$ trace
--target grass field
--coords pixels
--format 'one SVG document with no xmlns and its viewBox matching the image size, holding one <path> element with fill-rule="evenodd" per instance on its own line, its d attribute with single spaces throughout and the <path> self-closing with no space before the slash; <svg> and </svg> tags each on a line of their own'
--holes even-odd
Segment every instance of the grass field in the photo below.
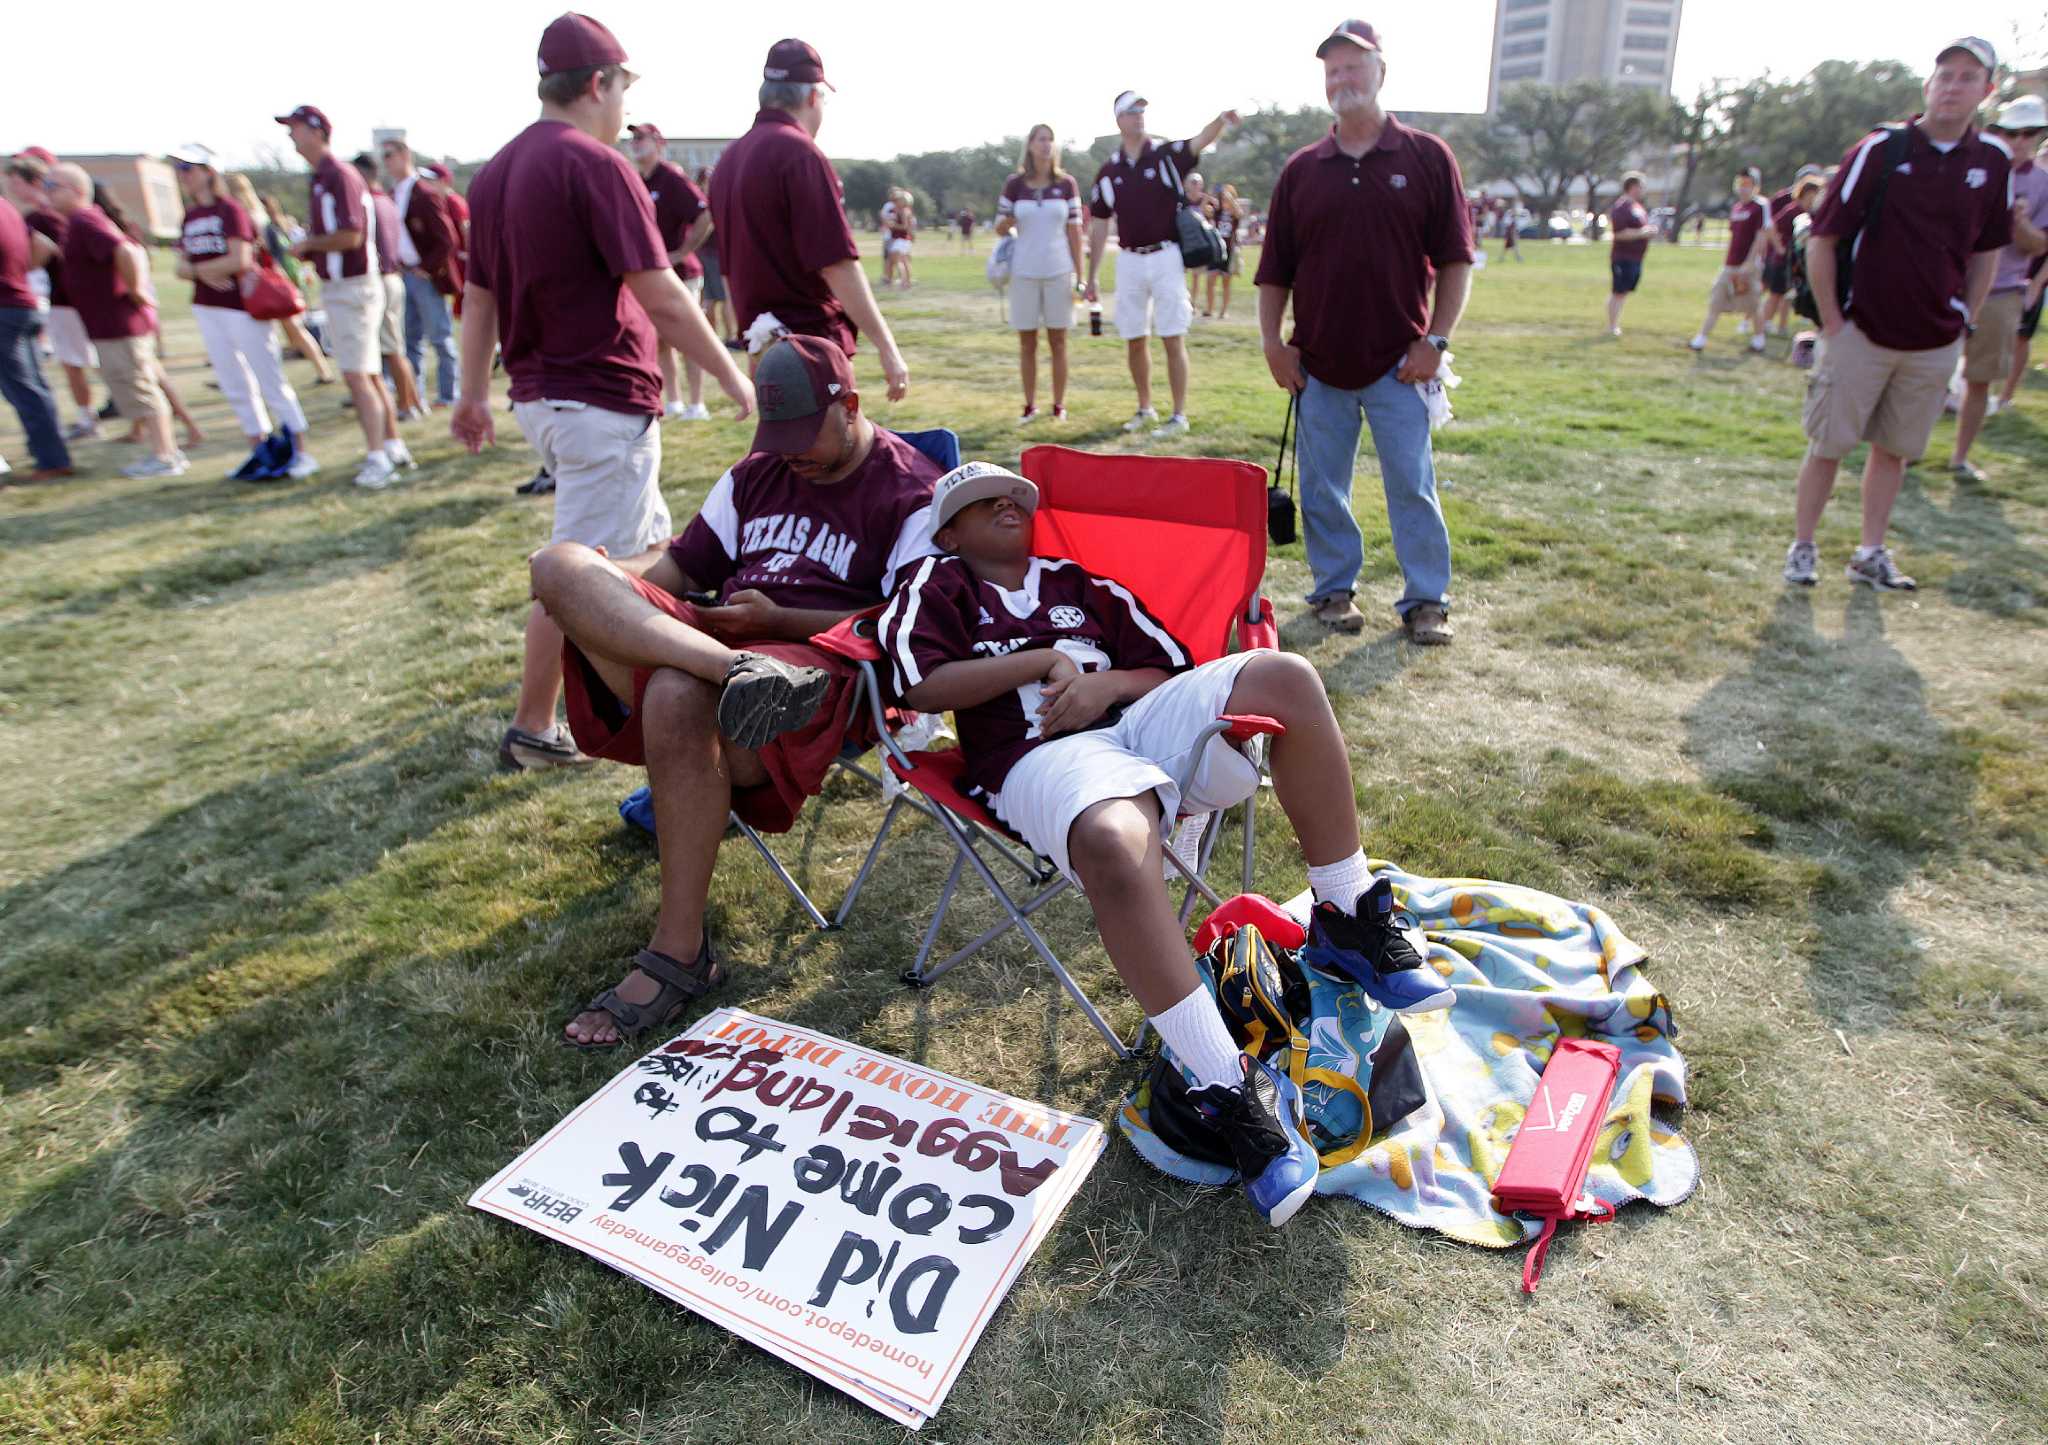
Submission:
<svg viewBox="0 0 2048 1445">
<path fill-rule="evenodd" d="M 1517 1294 L 1520 1258 L 1453 1245 L 1324 1201 L 1276 1235 L 1234 1198 L 1171 1184 L 1117 1142 L 991 1326 L 928 1439 L 948 1441 L 2039 1439 L 2048 1405 L 2048 1250 L 2039 1227 L 2048 1079 L 2048 399 L 2039 377 L 1979 445 L 1988 486 L 1950 485 L 1945 422 L 1898 506 L 1896 544 L 1919 594 L 1878 598 L 1839 579 L 1856 528 L 1853 479 L 1826 521 L 1819 588 L 1782 588 L 1803 372 L 1740 352 L 1727 324 L 1703 358 L 1685 352 L 1715 257 L 1659 247 L 1617 343 L 1601 333 L 1605 249 L 1528 245 L 1529 262 L 1481 272 L 1457 346 L 1458 420 L 1438 441 L 1458 570 L 1455 648 L 1412 651 L 1391 623 L 1397 587 L 1369 456 L 1356 497 L 1368 536 L 1367 635 L 1331 639 L 1305 618 L 1298 545 L 1271 566 L 1284 641 L 1321 667 L 1349 736 L 1369 851 L 1420 872 L 1495 876 L 1599 903 L 1643 945 L 1683 1027 L 1705 1183 L 1689 1204 L 1564 1237 L 1534 1303 Z M 528 550 L 548 534 L 548 506 L 510 494 L 533 465 L 506 416 L 495 453 L 463 457 L 436 423 L 408 429 L 423 469 L 382 495 L 348 485 L 361 444 L 334 388 L 305 389 L 325 470 L 310 483 L 259 490 L 220 480 L 243 452 L 180 301 L 166 316 L 173 374 L 215 438 L 176 482 L 121 481 L 125 447 L 86 447 L 91 479 L 0 494 L 0 743 L 0 1157 L 0 1440 L 883 1440 L 899 1430 L 596 1263 L 465 1209 L 464 1197 L 621 1065 L 557 1047 L 558 1027 L 646 938 L 657 864 L 612 811 L 639 776 L 610 766 L 544 776 L 498 773 L 493 750 L 512 703 Z M 919 996 L 898 985 L 946 854 L 930 829 L 897 842 L 847 932 L 813 934 L 744 847 L 724 852 L 711 917 L 738 968 L 719 999 L 1105 1118 L 1132 1079 L 1017 946 Z M 970 456 L 1016 458 L 1014 349 L 979 267 L 929 246 L 916 293 L 884 302 L 913 367 L 912 394 L 882 421 L 956 427 Z M 1280 421 L 1244 287 L 1229 320 L 1195 332 L 1192 451 L 1271 461 Z M 848 883 L 878 807 L 838 786 L 786 842 L 803 876 L 827 899 Z M 1118 341 L 1077 335 L 1071 444 L 1116 449 L 1131 404 Z M 725 421 L 666 429 L 663 483 L 681 520 L 749 434 Z M 1054 910 L 1047 930 L 1122 1025 L 1136 1021 L 1079 905 Z M 1281 896 L 1302 886 L 1298 857 L 1268 825 L 1261 885 Z M 0 446 L 26 469 L 10 413 Z"/>
</svg>

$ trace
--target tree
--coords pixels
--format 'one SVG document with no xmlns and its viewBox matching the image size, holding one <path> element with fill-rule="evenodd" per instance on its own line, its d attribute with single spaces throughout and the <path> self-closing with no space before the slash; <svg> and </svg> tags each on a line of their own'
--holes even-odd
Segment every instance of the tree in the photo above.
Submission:
<svg viewBox="0 0 2048 1445">
<path fill-rule="evenodd" d="M 1591 86 L 1570 141 L 1576 162 L 1575 172 L 1585 183 L 1588 211 L 1594 214 L 1593 234 L 1597 239 L 1599 212 L 1597 194 L 1601 181 L 1617 176 L 1644 147 L 1670 140 L 1670 106 L 1663 96 L 1642 87 Z"/>
<path fill-rule="evenodd" d="M 1611 105 L 1607 87 L 1583 81 L 1566 87 L 1531 83 L 1513 86 L 1503 93 L 1496 111 L 1458 128 L 1454 150 L 1460 142 L 1472 153 L 1474 175 L 1508 183 L 1524 201 L 1532 195 L 1545 212 L 1563 207 L 1570 180 L 1587 172 L 1589 136 L 1588 117 Z"/>
<path fill-rule="evenodd" d="M 1801 164 L 1834 164 L 1859 138 L 1884 121 L 1903 119 L 1921 109 L 1922 78 L 1903 62 L 1883 61 L 1864 64 L 1830 59 L 1802 77 L 1782 82 L 1766 75 L 1734 91 L 1728 100 L 1727 170 L 1753 165 L 1761 170 L 1769 187 L 1786 184 Z"/>
<path fill-rule="evenodd" d="M 1688 105 L 1671 104 L 1665 127 L 1682 156 L 1683 176 L 1674 201 L 1674 222 L 1666 238 L 1675 243 L 1689 214 L 1689 203 L 1696 177 L 1710 157 L 1720 154 L 1729 130 L 1729 107 L 1736 90 L 1729 82 L 1716 80 L 1702 87 Z"/>
</svg>

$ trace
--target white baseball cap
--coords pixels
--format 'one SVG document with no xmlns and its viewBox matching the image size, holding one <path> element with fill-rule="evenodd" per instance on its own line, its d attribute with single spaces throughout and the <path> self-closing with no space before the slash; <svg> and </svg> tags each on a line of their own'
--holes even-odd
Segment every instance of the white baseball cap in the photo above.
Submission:
<svg viewBox="0 0 2048 1445">
<path fill-rule="evenodd" d="M 2001 130 L 2026 130 L 2048 128 L 2048 102 L 2038 95 L 2021 95 L 2009 102 L 1999 111 L 1996 123 Z"/>
<path fill-rule="evenodd" d="M 977 501 L 1006 496 L 1028 512 L 1035 512 L 1039 497 L 1035 484 L 996 464 L 978 461 L 964 464 L 945 474 L 934 485 L 932 531 L 941 530 L 965 507 Z"/>
<path fill-rule="evenodd" d="M 216 154 L 210 148 L 195 142 L 188 142 L 171 150 L 168 155 L 172 161 L 194 166 L 217 168 Z"/>
<path fill-rule="evenodd" d="M 1118 117 L 1126 113 L 1144 111 L 1149 103 L 1138 91 L 1126 90 L 1118 95 L 1113 104 L 1113 114 Z"/>
</svg>

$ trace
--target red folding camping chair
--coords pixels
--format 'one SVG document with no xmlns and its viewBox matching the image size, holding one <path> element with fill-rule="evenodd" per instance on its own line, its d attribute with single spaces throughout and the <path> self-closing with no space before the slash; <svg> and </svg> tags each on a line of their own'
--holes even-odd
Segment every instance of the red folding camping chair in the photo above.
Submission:
<svg viewBox="0 0 2048 1445">
<path fill-rule="evenodd" d="M 1040 489 L 1032 547 L 1036 555 L 1065 557 L 1128 586 L 1186 647 L 1194 664 L 1205 663 L 1230 651 L 1278 644 L 1270 607 L 1260 593 L 1265 563 L 1266 472 L 1254 464 L 1229 460 L 1096 455 L 1054 445 L 1024 451 L 1020 471 Z M 1122 1057 L 1131 1053 L 1029 919 L 1071 885 L 1052 865 L 1020 848 L 997 820 L 960 790 L 963 759 L 958 751 L 905 752 L 883 733 L 885 762 L 910 789 L 895 798 L 838 914 L 843 922 L 875 867 L 892 825 L 904 807 L 913 807 L 943 826 L 956 847 L 954 860 L 905 983 L 924 988 L 1013 928 L 1019 931 L 1092 1023 Z M 927 966 L 965 871 L 973 870 L 1007 916 L 941 962 Z M 874 707 L 883 695 L 872 629 L 849 621 L 819 640 L 859 663 Z M 1189 776 L 1179 780 L 1184 797 L 1203 745 L 1218 733 L 1245 744 L 1281 729 L 1266 718 L 1222 717 L 1209 727 L 1190 754 Z M 1167 861 L 1188 881 L 1181 912 L 1184 921 L 1197 895 L 1221 901 L 1201 877 L 1223 828 L 1210 826 L 1193 868 L 1167 848 Z M 1006 888 L 981 850 L 989 847 L 1024 874 L 1032 892 L 1020 899 Z M 1243 804 L 1243 890 L 1251 891 L 1257 794 Z"/>
</svg>

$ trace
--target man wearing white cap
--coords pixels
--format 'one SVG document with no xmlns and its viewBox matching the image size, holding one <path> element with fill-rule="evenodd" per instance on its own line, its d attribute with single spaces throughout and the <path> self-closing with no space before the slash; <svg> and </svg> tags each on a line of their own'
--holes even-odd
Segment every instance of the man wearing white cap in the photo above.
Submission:
<svg viewBox="0 0 2048 1445">
<path fill-rule="evenodd" d="M 2013 165 L 2012 241 L 1999 254 L 1990 292 L 1976 314 L 1965 347 L 1965 392 L 1958 417 L 1950 470 L 1958 480 L 1975 483 L 1987 480 L 1985 474 L 1967 458 L 1989 410 L 1990 385 L 2004 382 L 2010 373 L 2026 306 L 2030 269 L 2048 249 L 2048 176 L 2033 160 L 2048 121 L 2048 106 L 2039 95 L 2016 97 L 2002 109 L 1991 131 L 2011 150 Z"/>
<path fill-rule="evenodd" d="M 1193 138 L 1159 144 L 1145 133 L 1146 98 L 1130 89 L 1115 97 L 1113 108 L 1122 144 L 1100 168 L 1092 190 L 1085 300 L 1099 300 L 1097 281 L 1112 217 L 1117 221 L 1119 249 L 1114 323 L 1126 342 L 1129 368 L 1137 394 L 1137 411 L 1123 429 L 1132 433 L 1149 427 L 1156 438 L 1185 433 L 1188 374 L 1185 339 L 1193 316 L 1178 239 L 1177 213 L 1185 198 L 1183 181 L 1203 152 L 1240 119 L 1236 110 L 1224 110 Z M 1166 353 L 1173 410 L 1162 425 L 1152 401 L 1148 336 L 1158 334 Z"/>
<path fill-rule="evenodd" d="M 1786 583 L 1811 586 L 1817 579 L 1817 529 L 1835 483 L 1841 458 L 1864 442 L 1870 443 L 1863 475 L 1861 539 L 1846 568 L 1848 580 L 1880 590 L 1914 590 L 1916 583 L 1899 569 L 1884 541 L 1907 461 L 1923 453 L 1942 406 L 1967 325 L 1989 293 L 2000 253 L 2012 237 L 2010 153 L 2002 141 L 1978 133 L 1972 121 L 1992 92 L 1997 63 L 1994 47 L 1980 37 L 1964 37 L 1942 48 L 1922 89 L 1926 110 L 1903 125 L 1881 127 L 1849 149 L 1815 214 L 1806 247 L 1809 281 L 1820 314 L 1822 335 L 1809 380 L 1803 420 L 1810 446 L 1797 478 L 1794 537 L 1782 569 Z"/>
</svg>

